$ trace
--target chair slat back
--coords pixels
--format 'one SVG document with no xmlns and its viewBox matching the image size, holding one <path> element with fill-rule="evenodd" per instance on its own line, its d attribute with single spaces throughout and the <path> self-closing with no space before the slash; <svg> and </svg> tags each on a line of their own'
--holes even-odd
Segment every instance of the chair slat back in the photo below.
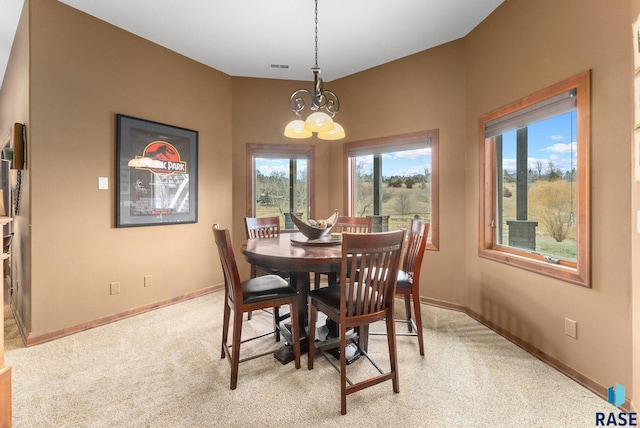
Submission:
<svg viewBox="0 0 640 428">
<path fill-rule="evenodd" d="M 429 223 L 424 223 L 412 218 L 407 238 L 407 244 L 403 262 L 402 269 L 408 274 L 414 277 L 419 274 L 420 269 L 424 255 L 429 227 Z"/>
<path fill-rule="evenodd" d="M 336 221 L 336 224 L 333 230 L 337 233 L 371 233 L 372 227 L 373 218 L 369 217 L 359 217 L 339 216 Z"/>
<path fill-rule="evenodd" d="M 276 237 L 280 235 L 280 220 L 278 216 L 273 216 L 271 217 L 262 217 L 258 218 L 248 217 L 245 218 L 245 224 L 247 236 L 248 239 L 261 238 Z"/>
<path fill-rule="evenodd" d="M 377 233 L 347 233 L 343 235 L 342 252 L 341 284 L 349 284 L 349 287 L 341 287 L 341 316 L 353 317 L 385 311 L 393 302 L 402 247 L 405 230 Z"/>
<path fill-rule="evenodd" d="M 219 229 L 218 225 L 214 224 L 213 229 L 214 239 L 217 246 L 224 275 L 226 292 L 228 300 L 235 305 L 242 303 L 242 288 L 235 257 L 233 250 L 230 234 L 228 229 Z"/>
</svg>

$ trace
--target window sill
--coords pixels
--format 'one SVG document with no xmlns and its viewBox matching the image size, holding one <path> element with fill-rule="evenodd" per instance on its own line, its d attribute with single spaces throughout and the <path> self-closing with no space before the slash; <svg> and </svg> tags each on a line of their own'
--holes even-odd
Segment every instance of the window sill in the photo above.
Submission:
<svg viewBox="0 0 640 428">
<path fill-rule="evenodd" d="M 555 264 L 551 262 L 545 261 L 542 255 L 537 256 L 539 259 L 531 255 L 522 255 L 515 252 L 510 252 L 494 249 L 481 249 L 479 253 L 479 257 L 499 262 L 532 272 L 547 276 L 555 279 L 585 287 L 590 288 L 590 279 L 587 272 L 581 272 L 579 268 L 574 264 L 571 266 L 567 264 Z"/>
</svg>

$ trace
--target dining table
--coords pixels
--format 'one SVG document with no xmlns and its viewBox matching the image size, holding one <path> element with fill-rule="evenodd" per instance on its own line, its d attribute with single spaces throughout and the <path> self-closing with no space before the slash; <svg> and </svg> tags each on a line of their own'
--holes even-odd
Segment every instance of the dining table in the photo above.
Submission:
<svg viewBox="0 0 640 428">
<path fill-rule="evenodd" d="M 301 349 L 307 350 L 308 340 L 305 328 L 308 321 L 307 296 L 310 289 L 310 274 L 315 272 L 332 273 L 337 276 L 340 271 L 342 254 L 341 239 L 329 236 L 313 240 L 307 238 L 300 232 L 289 233 L 284 232 L 274 237 L 249 239 L 241 243 L 241 250 L 248 262 L 260 268 L 270 271 L 274 270 L 288 272 L 290 276 L 290 282 L 298 291 L 298 319 L 290 322 L 297 322 L 300 327 Z M 293 353 L 289 348 L 284 349 L 273 354 L 281 363 L 285 364 L 293 358 Z"/>
</svg>

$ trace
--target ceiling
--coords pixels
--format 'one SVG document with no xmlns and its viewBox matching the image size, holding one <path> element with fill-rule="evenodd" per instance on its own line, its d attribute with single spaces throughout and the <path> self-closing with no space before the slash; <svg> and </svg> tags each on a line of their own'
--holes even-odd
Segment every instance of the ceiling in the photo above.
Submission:
<svg viewBox="0 0 640 428">
<path fill-rule="evenodd" d="M 313 0 L 134 0 L 58 0 L 66 4 L 232 76 L 298 80 L 313 80 L 311 69 L 315 64 L 315 8 Z M 465 36 L 505 0 L 401 0 L 397 2 L 386 0 L 318 0 L 318 61 L 324 81 L 330 81 L 392 61 Z M 24 0 L 0 0 L 0 73 L 3 78 L 11 46 Z"/>
</svg>

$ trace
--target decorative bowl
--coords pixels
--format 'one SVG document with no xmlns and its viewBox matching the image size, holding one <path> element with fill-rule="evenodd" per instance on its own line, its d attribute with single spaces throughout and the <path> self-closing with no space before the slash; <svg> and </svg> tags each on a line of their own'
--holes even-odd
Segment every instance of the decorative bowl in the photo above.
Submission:
<svg viewBox="0 0 640 428">
<path fill-rule="evenodd" d="M 326 228 L 324 229 L 312 226 L 306 223 L 297 217 L 292 213 L 290 215 L 291 219 L 300 232 L 307 238 L 310 240 L 314 240 L 322 238 L 328 234 L 332 229 L 336 222 L 338 215 L 338 209 L 333 214 L 325 220 L 326 224 Z"/>
</svg>

